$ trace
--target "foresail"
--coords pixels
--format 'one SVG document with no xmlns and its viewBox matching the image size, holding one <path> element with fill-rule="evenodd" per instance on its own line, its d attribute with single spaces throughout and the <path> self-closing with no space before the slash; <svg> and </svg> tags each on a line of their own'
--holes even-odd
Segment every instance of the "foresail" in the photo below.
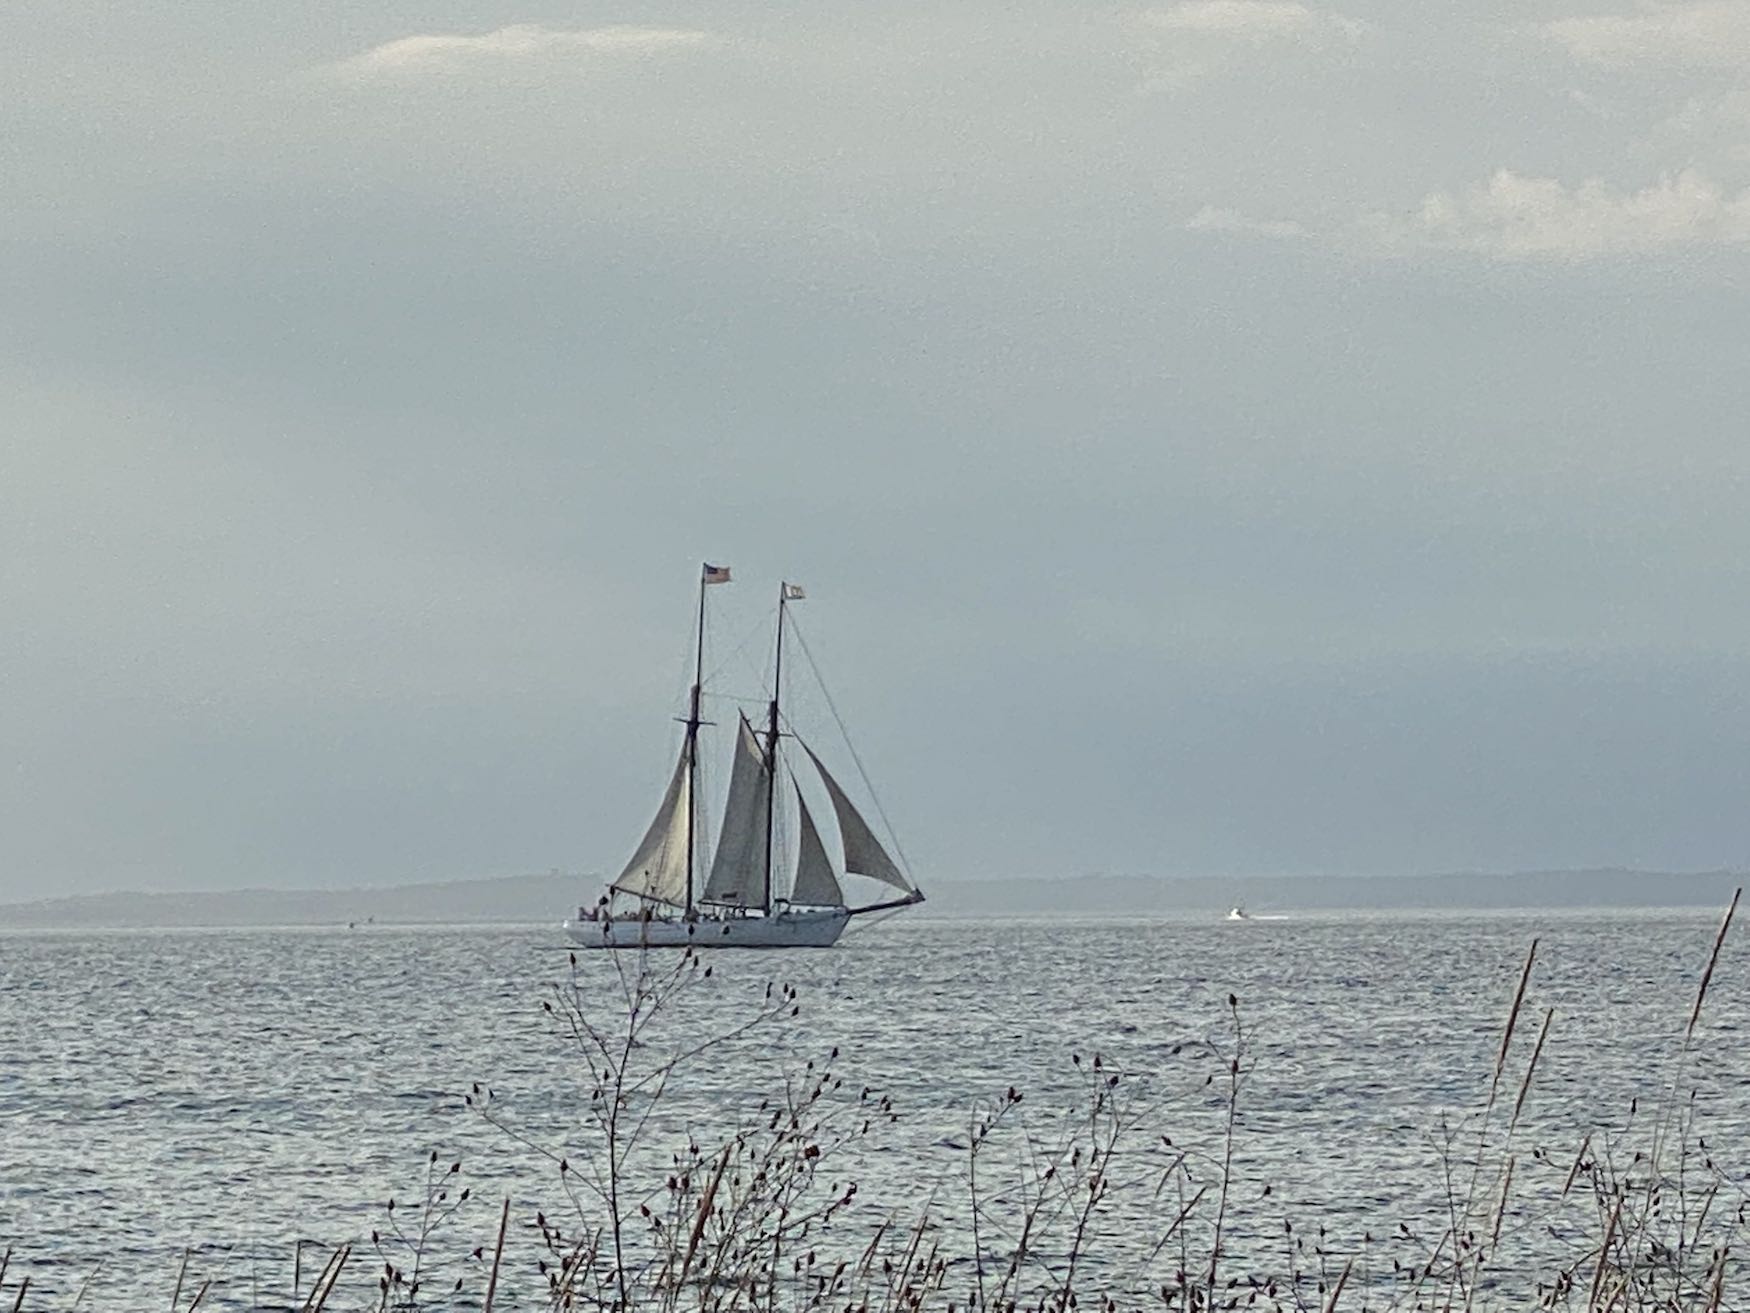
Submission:
<svg viewBox="0 0 1750 1313">
<path fill-rule="evenodd" d="M 846 901 L 824 846 L 801 793 L 798 789 L 795 796 L 800 818 L 800 838 L 797 867 L 791 897 L 793 903 L 806 906 L 843 906 Z"/>
<path fill-rule="evenodd" d="M 689 876 L 688 831 L 691 818 L 691 794 L 688 750 L 684 748 L 657 814 L 633 857 L 612 887 L 624 893 L 680 906 L 687 904 Z"/>
<path fill-rule="evenodd" d="M 812 749 L 803 744 L 827 789 L 836 814 L 844 846 L 846 873 L 859 874 L 880 881 L 904 892 L 912 892 L 913 886 L 891 858 L 845 793 Z"/>
<path fill-rule="evenodd" d="M 703 897 L 705 901 L 744 906 L 760 906 L 764 901 L 767 860 L 769 775 L 763 751 L 744 715 L 741 719 L 721 835 Z"/>
</svg>

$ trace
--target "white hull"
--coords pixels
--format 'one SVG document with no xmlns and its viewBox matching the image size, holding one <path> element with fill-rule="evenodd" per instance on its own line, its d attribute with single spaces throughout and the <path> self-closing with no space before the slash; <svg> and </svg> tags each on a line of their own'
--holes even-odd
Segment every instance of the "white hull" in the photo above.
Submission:
<svg viewBox="0 0 1750 1313">
<path fill-rule="evenodd" d="M 685 948 L 764 948 L 829 947 L 839 939 L 849 919 L 846 909 L 781 910 L 768 916 L 702 917 L 690 923 L 677 918 L 601 920 L 568 920 L 564 926 L 569 937 L 585 949 Z"/>
</svg>

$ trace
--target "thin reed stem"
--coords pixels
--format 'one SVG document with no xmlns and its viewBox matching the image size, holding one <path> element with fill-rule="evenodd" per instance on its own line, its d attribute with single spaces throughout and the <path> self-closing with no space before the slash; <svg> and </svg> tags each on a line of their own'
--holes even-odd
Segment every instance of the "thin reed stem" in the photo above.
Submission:
<svg viewBox="0 0 1750 1313">
<path fill-rule="evenodd" d="M 510 1206 L 510 1199 L 507 1194 L 503 1203 L 492 1265 L 484 1300 L 483 1313 L 492 1313 L 507 1229 Z"/>
<path fill-rule="evenodd" d="M 1498 1084 L 1504 1069 L 1537 954 L 1539 940 L 1535 937 L 1531 942 L 1503 1032 L 1496 1058 L 1493 1083 Z M 1489 1103 L 1493 1103 L 1494 1091 L 1492 1086 Z"/>
<path fill-rule="evenodd" d="M 1692 1036 L 1699 1019 L 1712 977 L 1742 892 L 1741 886 L 1735 892 L 1718 929 L 1707 964 L 1701 977 L 1695 1001 L 1686 1028 L 1686 1039 Z"/>
<path fill-rule="evenodd" d="M 326 1286 L 322 1287 L 318 1296 L 311 1307 L 310 1313 L 321 1313 L 329 1298 L 338 1283 L 341 1274 L 350 1256 L 351 1244 L 345 1244 L 337 1251 Z"/>
<path fill-rule="evenodd" d="M 1517 1126 L 1522 1111 L 1533 1082 L 1534 1075 L 1553 1021 L 1554 1007 L 1549 1007 L 1546 1011 L 1532 1054 L 1520 1086 L 1510 1121 L 1510 1129 Z"/>
<path fill-rule="evenodd" d="M 1656 1126 L 1650 1154 L 1649 1191 L 1659 1182 L 1663 1151 L 1668 1140 L 1670 1119 L 1679 1100 L 1678 1096 L 1695 1032 L 1715 969 L 1742 893 L 1742 886 L 1736 889 L 1719 925 L 1708 959 L 1698 985 L 1696 997 L 1687 1021 L 1683 1038 L 1672 1072 L 1671 1087 L 1659 1121 Z"/>
<path fill-rule="evenodd" d="M 176 1313 L 180 1308 L 180 1297 L 190 1258 L 191 1250 L 185 1247 L 181 1260 L 171 1302 L 172 1313 Z"/>
<path fill-rule="evenodd" d="M 1323 1313 L 1335 1313 L 1340 1298 L 1350 1276 L 1354 1260 L 1351 1256 L 1346 1262 L 1323 1307 Z"/>
<path fill-rule="evenodd" d="M 1234 1050 L 1229 1063 L 1229 1090 L 1223 1139 L 1223 1153 L 1207 1278 L 1207 1305 L 1214 1307 L 1219 1267 L 1222 1254 L 1223 1235 L 1229 1201 L 1235 1133 L 1244 1050 L 1244 1028 L 1239 1015 L 1237 995 L 1229 993 L 1228 1002 L 1235 1038 Z"/>
<path fill-rule="evenodd" d="M 1591 1313 L 1598 1308 L 1598 1298 L 1609 1263 L 1609 1256 L 1623 1208 L 1623 1196 L 1618 1193 L 1599 1248 L 1592 1284 L 1587 1301 L 1587 1313 Z"/>
</svg>

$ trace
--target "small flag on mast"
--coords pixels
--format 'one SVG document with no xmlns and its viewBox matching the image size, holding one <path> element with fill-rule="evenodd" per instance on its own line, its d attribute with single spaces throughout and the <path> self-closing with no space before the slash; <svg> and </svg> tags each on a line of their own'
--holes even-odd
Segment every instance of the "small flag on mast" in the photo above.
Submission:
<svg viewBox="0 0 1750 1313">
<path fill-rule="evenodd" d="M 729 567 L 713 565 L 709 563 L 703 563 L 702 583 L 707 584 L 722 584 L 731 582 L 731 571 Z"/>
<path fill-rule="evenodd" d="M 804 599 L 806 595 L 804 588 L 800 585 L 789 583 L 782 583 L 782 598 L 787 601 Z"/>
</svg>

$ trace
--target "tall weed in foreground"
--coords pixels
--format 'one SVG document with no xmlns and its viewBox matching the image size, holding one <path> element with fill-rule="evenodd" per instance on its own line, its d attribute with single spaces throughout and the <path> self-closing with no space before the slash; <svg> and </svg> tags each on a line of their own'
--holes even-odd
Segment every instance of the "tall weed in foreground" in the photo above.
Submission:
<svg viewBox="0 0 1750 1313">
<path fill-rule="evenodd" d="M 860 1157 L 901 1114 L 885 1096 L 841 1073 L 836 1050 L 799 1064 L 766 1097 L 723 1109 L 712 1135 L 666 1114 L 689 1080 L 737 1047 L 774 1038 L 802 1014 L 796 990 L 774 982 L 731 1030 L 701 1037 L 684 1022 L 691 994 L 714 986 L 708 954 L 616 955 L 611 983 L 570 971 L 542 1007 L 577 1081 L 578 1124 L 557 1143 L 523 1125 L 492 1090 L 476 1085 L 465 1102 L 485 1123 L 547 1163 L 548 1179 L 518 1182 L 517 1198 L 479 1199 L 459 1162 L 431 1152 L 413 1191 L 384 1205 L 370 1234 L 329 1249 L 312 1279 L 299 1246 L 289 1297 L 240 1299 L 221 1270 L 193 1271 L 186 1255 L 169 1300 L 172 1313 L 223 1307 L 289 1311 L 602 1310 L 617 1313 L 902 1313 L 1068 1313 L 1072 1310 L 1425 1310 L 1450 1313 L 1536 1309 L 1632 1313 L 1711 1313 L 1746 1308 L 1749 1198 L 1700 1133 L 1692 1074 L 1707 997 L 1738 905 L 1735 896 L 1719 926 L 1651 1110 L 1632 1106 L 1619 1126 L 1576 1129 L 1569 1145 L 1526 1144 L 1525 1114 L 1548 1043 L 1561 1041 L 1556 1011 L 1535 1008 L 1538 943 L 1529 946 L 1472 1114 L 1442 1128 L 1439 1222 L 1347 1237 L 1286 1215 L 1271 1220 L 1272 1191 L 1243 1175 L 1245 1105 L 1255 1059 L 1240 999 L 1227 997 L 1225 1043 L 1143 1081 L 1096 1053 L 1072 1058 L 1076 1094 L 1070 1106 L 1036 1111 L 1020 1089 L 1007 1088 L 972 1108 L 959 1172 L 928 1184 L 926 1203 L 865 1199 L 856 1178 Z M 83 1306 L 99 1271 L 67 1306 L 41 1302 L 9 1249 L 0 1258 L 0 1313 Z M 1193 1111 L 1216 1132 L 1194 1148 L 1168 1133 L 1173 1117 Z"/>
</svg>

